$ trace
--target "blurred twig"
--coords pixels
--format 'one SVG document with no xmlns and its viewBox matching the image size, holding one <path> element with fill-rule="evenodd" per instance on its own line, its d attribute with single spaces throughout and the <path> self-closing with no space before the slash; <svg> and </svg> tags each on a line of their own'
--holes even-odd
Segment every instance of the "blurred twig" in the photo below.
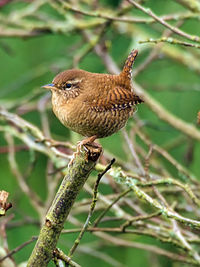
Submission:
<svg viewBox="0 0 200 267">
<path fill-rule="evenodd" d="M 185 32 L 173 26 L 168 23 L 163 19 L 159 17 L 149 9 L 143 7 L 143 6 L 136 2 L 132 0 L 128 0 L 129 4 L 130 3 L 137 8 L 146 14 L 150 16 L 156 20 L 158 22 L 169 29 L 173 32 L 192 41 L 200 42 L 200 37 L 198 36 L 188 34 Z"/>
<path fill-rule="evenodd" d="M 29 240 L 20 245 L 12 250 L 5 256 L 1 258 L 0 259 L 0 263 L 4 261 L 6 258 L 10 257 L 25 247 L 34 241 L 37 240 L 38 237 L 34 237 L 36 236 L 33 237 Z"/>
<path fill-rule="evenodd" d="M 113 164 L 114 164 L 115 160 L 114 158 L 110 163 L 105 169 L 102 173 L 98 174 L 98 176 L 96 182 L 94 186 L 94 190 L 93 197 L 91 205 L 88 216 L 80 233 L 78 237 L 75 241 L 74 244 L 70 250 L 68 256 L 71 258 L 73 255 L 83 236 L 85 231 L 86 231 L 89 225 L 90 221 L 92 215 L 96 205 L 97 199 L 98 188 L 100 181 L 104 174 L 106 174 Z"/>
<path fill-rule="evenodd" d="M 155 39 L 151 39 L 151 38 L 146 40 L 140 41 L 138 42 L 142 44 L 145 43 L 153 43 L 157 44 L 162 42 L 171 44 L 180 45 L 188 47 L 200 48 L 200 45 L 190 43 L 181 41 L 171 37 L 165 38 L 167 37 L 161 37 L 163 38 Z"/>
</svg>

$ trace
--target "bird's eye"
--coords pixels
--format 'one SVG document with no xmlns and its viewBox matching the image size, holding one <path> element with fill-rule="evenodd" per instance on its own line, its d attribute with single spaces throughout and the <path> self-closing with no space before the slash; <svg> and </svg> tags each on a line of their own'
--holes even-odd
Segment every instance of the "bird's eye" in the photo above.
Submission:
<svg viewBox="0 0 200 267">
<path fill-rule="evenodd" d="M 71 88 L 72 84 L 71 83 L 67 83 L 66 86 L 67 89 Z"/>
</svg>

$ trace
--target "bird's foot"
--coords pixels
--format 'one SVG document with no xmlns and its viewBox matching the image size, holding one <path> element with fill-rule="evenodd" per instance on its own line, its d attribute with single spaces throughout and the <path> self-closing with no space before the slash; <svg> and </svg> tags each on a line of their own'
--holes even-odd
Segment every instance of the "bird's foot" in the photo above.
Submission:
<svg viewBox="0 0 200 267">
<path fill-rule="evenodd" d="M 83 140 L 78 142 L 77 144 L 77 148 L 76 152 L 74 152 L 70 161 L 68 165 L 68 167 L 73 164 L 74 160 L 76 156 L 79 152 L 83 152 L 83 150 L 81 149 L 83 149 L 87 152 L 89 151 L 88 146 L 91 147 L 95 148 L 95 149 L 99 148 L 102 149 L 101 145 L 93 141 L 98 138 L 97 137 L 96 135 L 94 136 L 92 136 L 88 138 L 84 139 Z"/>
<path fill-rule="evenodd" d="M 87 149 L 87 146 L 92 146 L 96 148 L 101 148 L 101 145 L 95 142 L 94 142 L 97 138 L 96 134 L 95 136 L 92 136 L 82 140 L 83 141 L 79 141 L 77 144 L 77 151 L 81 151 L 81 147 L 84 147 L 84 149 Z"/>
</svg>

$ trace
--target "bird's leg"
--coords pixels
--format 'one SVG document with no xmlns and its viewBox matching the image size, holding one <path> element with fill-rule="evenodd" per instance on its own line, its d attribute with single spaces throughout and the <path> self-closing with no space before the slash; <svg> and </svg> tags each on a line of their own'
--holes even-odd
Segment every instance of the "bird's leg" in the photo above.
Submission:
<svg viewBox="0 0 200 267">
<path fill-rule="evenodd" d="M 79 141 L 77 144 L 77 151 L 73 153 L 72 157 L 68 165 L 69 167 L 72 164 L 74 160 L 76 155 L 81 151 L 81 147 L 84 146 L 84 148 L 87 152 L 88 151 L 87 146 L 92 146 L 96 148 L 101 148 L 101 145 L 95 142 L 94 142 L 97 138 L 97 136 L 95 135 L 93 136 L 92 136 L 82 140 L 83 141 Z"/>
<path fill-rule="evenodd" d="M 94 142 L 97 138 L 97 136 L 95 135 L 93 136 L 92 136 L 82 140 L 83 141 L 79 141 L 77 145 L 77 150 L 80 150 L 81 146 L 86 145 L 91 145 L 95 147 L 101 147 L 101 145 L 95 142 Z"/>
</svg>

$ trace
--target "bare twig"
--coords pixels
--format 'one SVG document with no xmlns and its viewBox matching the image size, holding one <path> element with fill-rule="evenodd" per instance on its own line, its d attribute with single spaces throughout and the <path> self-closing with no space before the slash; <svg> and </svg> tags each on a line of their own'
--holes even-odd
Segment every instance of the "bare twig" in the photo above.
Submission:
<svg viewBox="0 0 200 267">
<path fill-rule="evenodd" d="M 120 194 L 119 195 L 114 201 L 110 203 L 111 204 L 107 206 L 107 207 L 100 215 L 95 221 L 93 226 L 96 227 L 100 222 L 105 215 L 112 207 L 116 202 L 117 204 L 117 202 L 131 191 L 131 189 L 129 189 L 125 191 Z"/>
<path fill-rule="evenodd" d="M 14 142 L 12 137 L 8 132 L 7 134 L 6 132 L 5 137 L 8 143 L 9 149 L 8 158 L 10 165 L 11 169 L 17 180 L 22 191 L 29 197 L 32 204 L 36 210 L 37 210 L 41 217 L 43 216 L 43 212 L 44 212 L 43 208 L 43 204 L 42 201 L 37 194 L 33 191 L 31 189 L 26 182 L 23 176 L 18 167 L 16 160 L 15 161 Z"/>
<path fill-rule="evenodd" d="M 38 237 L 34 237 L 36 236 L 33 237 L 29 240 L 20 245 L 12 250 L 5 256 L 2 258 L 0 258 L 0 263 L 4 261 L 6 258 L 10 257 L 25 247 L 36 240 L 37 240 Z"/>
<path fill-rule="evenodd" d="M 153 43 L 157 44 L 163 42 L 171 44 L 180 45 L 188 47 L 192 47 L 200 49 L 200 45 L 181 41 L 171 37 L 161 37 L 163 38 L 155 39 L 149 38 L 149 39 L 141 41 L 138 42 L 142 44 L 145 43 Z"/>
<path fill-rule="evenodd" d="M 161 24 L 169 29 L 175 33 L 192 41 L 200 42 L 200 37 L 198 36 L 188 34 L 181 30 L 173 26 L 168 23 L 163 19 L 159 17 L 148 8 L 148 9 L 143 7 L 143 6 L 136 2 L 132 0 L 127 0 L 127 1 L 140 10 L 146 14 L 152 17 L 153 18 Z"/>
<path fill-rule="evenodd" d="M 57 249 L 54 250 L 54 257 L 55 257 L 62 260 L 63 261 L 72 267 L 80 267 L 82 266 L 76 263 L 77 262 L 72 261 L 70 257 L 64 254 L 64 252 L 57 248 Z"/>
<path fill-rule="evenodd" d="M 110 163 L 105 169 L 102 173 L 98 174 L 98 176 L 96 182 L 94 186 L 94 190 L 93 197 L 91 205 L 88 216 L 80 233 L 78 237 L 75 241 L 74 244 L 70 250 L 68 256 L 71 258 L 73 255 L 83 236 L 89 225 L 90 220 L 96 205 L 97 199 L 98 188 L 100 181 L 104 174 L 108 172 L 108 171 L 114 163 L 115 161 L 115 159 L 112 159 Z"/>
</svg>

